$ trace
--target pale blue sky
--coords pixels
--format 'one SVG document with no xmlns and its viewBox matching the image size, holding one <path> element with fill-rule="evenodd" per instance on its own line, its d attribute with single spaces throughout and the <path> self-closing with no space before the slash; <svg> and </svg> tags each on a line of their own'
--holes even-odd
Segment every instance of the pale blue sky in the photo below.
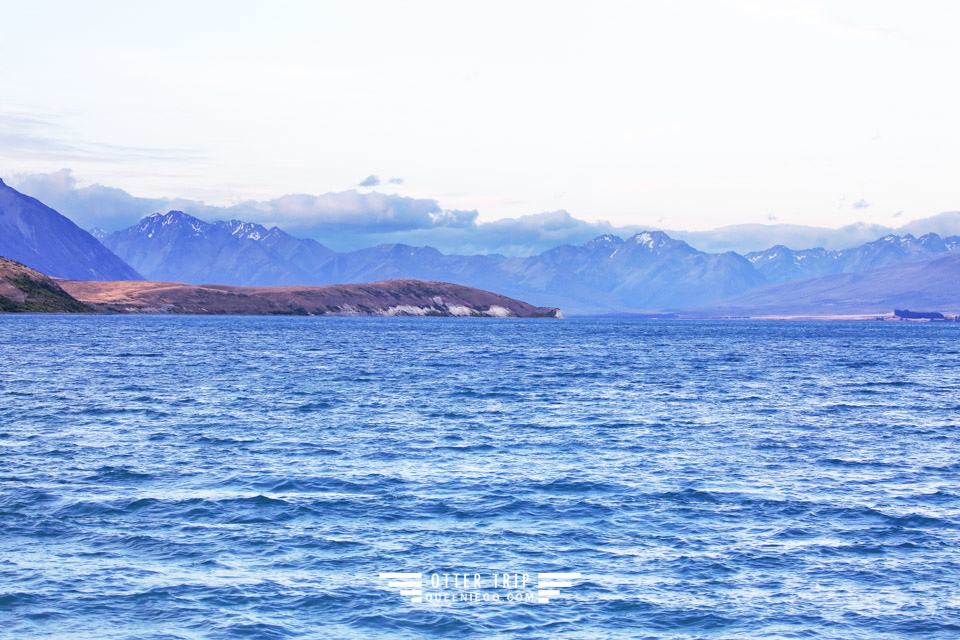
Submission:
<svg viewBox="0 0 960 640">
<path fill-rule="evenodd" d="M 317 194 L 351 189 L 370 174 L 404 181 L 379 187 L 380 191 L 437 200 L 444 209 L 478 210 L 480 221 L 564 209 L 581 219 L 689 230 L 742 222 L 785 222 L 834 226 L 861 220 L 890 225 L 960 207 L 960 133 L 956 73 L 960 4 L 952 2 L 768 0 L 690 0 L 615 2 L 2 2 L 0 14 L 0 176 L 72 169 L 80 184 L 102 183 L 144 197 L 191 198 L 221 205 L 294 193 Z"/>
</svg>

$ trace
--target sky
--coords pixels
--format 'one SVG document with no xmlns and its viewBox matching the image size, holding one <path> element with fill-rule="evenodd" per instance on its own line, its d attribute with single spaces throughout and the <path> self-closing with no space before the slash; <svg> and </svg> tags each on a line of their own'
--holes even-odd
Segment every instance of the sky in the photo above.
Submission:
<svg viewBox="0 0 960 640">
<path fill-rule="evenodd" d="M 13 184 L 57 180 L 90 198 L 81 226 L 121 227 L 148 211 L 100 213 L 93 196 L 124 193 L 158 206 L 179 200 L 242 211 L 257 222 L 279 222 L 318 233 L 332 224 L 457 229 L 508 218 L 549 225 L 571 217 L 595 225 L 697 230 L 738 223 L 804 224 L 837 227 L 859 221 L 890 226 L 960 208 L 960 127 L 957 123 L 960 3 L 869 0 L 637 0 L 629 2 L 163 2 L 38 2 L 3 2 L 0 32 L 0 175 Z"/>
</svg>

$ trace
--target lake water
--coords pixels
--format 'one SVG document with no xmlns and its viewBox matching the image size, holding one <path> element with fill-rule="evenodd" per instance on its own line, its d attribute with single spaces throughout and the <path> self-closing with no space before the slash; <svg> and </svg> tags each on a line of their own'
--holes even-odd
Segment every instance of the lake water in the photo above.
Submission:
<svg viewBox="0 0 960 640">
<path fill-rule="evenodd" d="M 87 317 L 0 315 L 0 637 L 93 639 L 232 638 L 957 638 L 960 627 L 960 324 L 264 318 L 246 317 Z M 390 586 L 383 572 L 420 573 L 420 597 Z M 580 573 L 540 603 L 541 572 Z"/>
</svg>

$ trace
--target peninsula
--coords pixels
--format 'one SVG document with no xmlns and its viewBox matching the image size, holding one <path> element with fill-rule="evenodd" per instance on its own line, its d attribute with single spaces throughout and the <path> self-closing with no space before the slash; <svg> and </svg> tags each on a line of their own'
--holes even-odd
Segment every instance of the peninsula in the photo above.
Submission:
<svg viewBox="0 0 960 640">
<path fill-rule="evenodd" d="M 501 295 L 469 287 L 447 283 L 406 279 L 360 284 L 313 286 L 249 287 L 219 285 L 193 285 L 180 283 L 132 280 L 116 281 L 95 281 L 54 279 L 14 261 L 0 257 L 0 312 L 71 312 L 239 315 L 385 316 L 562 318 L 561 310 L 551 307 L 539 307 Z"/>
</svg>

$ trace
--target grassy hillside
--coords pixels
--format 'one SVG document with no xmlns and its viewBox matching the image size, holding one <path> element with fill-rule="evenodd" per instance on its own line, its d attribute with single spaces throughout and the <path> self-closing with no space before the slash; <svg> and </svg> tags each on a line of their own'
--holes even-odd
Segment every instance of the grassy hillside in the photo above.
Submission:
<svg viewBox="0 0 960 640">
<path fill-rule="evenodd" d="M 91 309 L 67 293 L 51 278 L 17 262 L 0 257 L 0 312 L 87 312 Z"/>
</svg>

